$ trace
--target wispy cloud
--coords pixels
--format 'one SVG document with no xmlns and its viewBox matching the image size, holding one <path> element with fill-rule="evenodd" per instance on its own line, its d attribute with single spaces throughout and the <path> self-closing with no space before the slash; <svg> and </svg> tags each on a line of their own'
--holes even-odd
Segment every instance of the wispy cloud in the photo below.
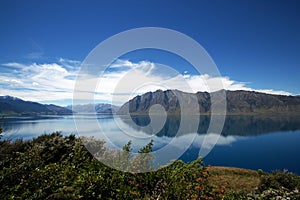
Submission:
<svg viewBox="0 0 300 200">
<path fill-rule="evenodd" d="M 85 85 L 91 85 L 98 83 L 95 91 L 83 91 L 82 99 L 86 98 L 84 93 L 93 93 L 97 100 L 112 102 L 116 104 L 121 104 L 138 94 L 159 89 L 176 89 L 188 92 L 209 91 L 211 92 L 219 88 L 214 87 L 220 80 L 226 90 L 241 90 L 256 91 L 274 94 L 290 95 L 290 93 L 285 91 L 279 91 L 271 89 L 265 89 L 257 90 L 250 87 L 245 83 L 233 80 L 228 77 L 212 77 L 206 74 L 198 75 L 189 74 L 186 70 L 182 75 L 172 68 L 147 61 L 143 61 L 135 63 L 128 60 L 117 60 L 104 72 L 102 77 L 84 74 L 85 78 L 80 84 Z M 5 63 L 1 66 L 3 73 L 0 74 L 0 87 L 1 85 L 0 95 L 11 95 L 28 100 L 37 101 L 48 101 L 72 99 L 75 82 L 82 62 L 63 58 L 59 58 L 57 62 L 53 63 L 38 63 L 26 64 L 13 62 L 9 63 Z"/>
<path fill-rule="evenodd" d="M 44 57 L 44 51 L 41 45 L 37 42 L 31 38 L 28 39 L 28 44 L 31 48 L 32 50 L 33 51 L 29 53 L 24 56 L 24 58 L 32 60 L 36 60 L 43 59 Z"/>
<path fill-rule="evenodd" d="M 74 82 L 78 69 L 68 70 L 64 65 L 56 63 L 49 63 L 43 64 L 33 63 L 28 65 L 19 63 L 13 63 L 8 63 L 2 64 L 2 68 L 8 68 L 5 73 L 1 73 L 0 78 L 0 82 L 1 88 L 0 95 L 10 95 L 19 97 L 28 100 L 37 101 L 54 100 L 67 99 L 71 99 L 74 85 Z"/>
<path fill-rule="evenodd" d="M 63 67 L 68 69 L 71 70 L 75 70 L 79 68 L 81 64 L 81 61 L 74 60 L 63 58 L 59 58 L 58 61 Z"/>
<path fill-rule="evenodd" d="M 27 66 L 20 63 L 12 62 L 10 63 L 6 63 L 2 64 L 2 66 L 16 68 L 20 68 L 21 69 Z"/>
</svg>

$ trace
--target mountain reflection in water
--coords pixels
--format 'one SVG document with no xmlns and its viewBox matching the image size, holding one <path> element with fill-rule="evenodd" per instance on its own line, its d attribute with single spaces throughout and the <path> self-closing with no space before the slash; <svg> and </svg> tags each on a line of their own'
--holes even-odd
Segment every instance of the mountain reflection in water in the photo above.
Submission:
<svg viewBox="0 0 300 200">
<path fill-rule="evenodd" d="M 278 115 L 274 116 L 268 115 L 228 115 L 226 117 L 224 126 L 221 135 L 226 136 L 230 135 L 241 136 L 247 136 L 264 134 L 268 133 L 300 130 L 300 115 L 289 116 L 285 115 Z M 196 132 L 192 127 L 191 124 L 187 124 L 182 128 L 179 130 L 181 120 L 180 116 L 173 115 L 169 115 L 166 120 L 166 122 L 163 127 L 156 135 L 156 136 L 160 137 L 164 136 L 173 137 Z M 142 129 L 145 133 L 153 135 L 153 133 L 150 125 L 148 129 L 141 128 L 151 123 L 150 117 L 146 115 L 134 115 L 130 117 L 126 116 L 121 116 L 122 121 L 131 126 L 136 130 L 139 131 Z M 190 119 L 190 123 L 197 122 L 199 119 L 194 119 L 200 117 L 200 119 L 197 132 L 199 134 L 206 134 L 209 126 L 210 120 L 210 116 L 206 115 L 201 116 L 187 116 L 192 119 Z M 153 116 L 159 118 L 164 118 L 161 116 Z"/>
</svg>

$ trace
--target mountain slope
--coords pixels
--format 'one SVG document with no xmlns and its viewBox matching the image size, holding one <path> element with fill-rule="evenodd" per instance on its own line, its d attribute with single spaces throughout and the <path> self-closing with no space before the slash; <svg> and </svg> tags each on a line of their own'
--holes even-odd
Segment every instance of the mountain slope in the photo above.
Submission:
<svg viewBox="0 0 300 200">
<path fill-rule="evenodd" d="M 179 99 L 183 99 L 188 106 L 185 108 L 185 112 L 191 114 L 199 114 L 199 109 L 201 114 L 210 114 L 211 98 L 209 93 L 205 92 L 198 92 L 194 94 L 184 92 L 177 90 L 165 90 L 167 91 L 158 90 L 154 92 L 149 92 L 135 97 L 121 106 L 121 107 L 117 113 L 122 114 L 130 113 L 135 114 L 147 114 L 151 106 L 155 104 L 159 104 L 163 106 L 167 113 L 178 114 L 180 113 L 180 108 Z M 227 114 L 258 114 L 275 113 L 300 114 L 300 97 L 294 96 L 275 95 L 249 91 L 226 91 L 227 109 Z M 199 104 L 197 105 L 188 104 L 193 100 Z"/>
<path fill-rule="evenodd" d="M 25 101 L 21 99 L 15 97 L 7 96 L 0 96 L 0 113 L 3 114 L 37 114 L 56 115 L 72 114 L 72 111 L 68 109 L 58 106 L 52 104 L 50 105 L 46 105 L 34 102 L 29 101 Z"/>
<path fill-rule="evenodd" d="M 228 113 L 291 113 L 300 114 L 300 97 L 295 96 L 275 95 L 269 94 L 250 91 L 226 91 L 227 101 L 227 109 Z"/>
</svg>

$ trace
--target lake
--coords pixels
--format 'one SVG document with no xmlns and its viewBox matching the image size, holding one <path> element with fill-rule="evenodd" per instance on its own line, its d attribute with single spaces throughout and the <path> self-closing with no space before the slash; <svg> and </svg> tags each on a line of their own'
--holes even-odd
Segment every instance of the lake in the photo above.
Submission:
<svg viewBox="0 0 300 200">
<path fill-rule="evenodd" d="M 287 116 L 283 115 L 275 116 L 227 116 L 223 130 L 221 134 L 211 133 L 206 133 L 211 119 L 207 116 L 201 116 L 199 126 L 195 132 L 190 124 L 180 128 L 181 117 L 168 116 L 162 128 L 153 135 L 153 128 L 147 126 L 150 122 L 149 116 L 130 116 L 132 117 L 94 114 L 78 114 L 73 116 L 38 116 L 16 117 L 5 117 L 1 123 L 5 130 L 5 136 L 1 139 L 16 139 L 18 138 L 29 139 L 36 137 L 44 133 L 51 133 L 55 131 L 61 131 L 63 135 L 74 134 L 78 136 L 92 136 L 106 141 L 107 147 L 115 149 L 120 148 L 130 140 L 132 141 L 133 151 L 136 152 L 140 148 L 148 143 L 152 139 L 154 142 L 153 151 L 158 153 L 154 156 L 156 165 L 163 165 L 174 159 L 180 158 L 186 162 L 194 160 L 198 157 L 201 150 L 210 149 L 204 160 L 206 165 L 225 166 L 230 166 L 253 169 L 261 169 L 269 172 L 276 169 L 287 169 L 300 175 L 300 157 L 298 154 L 300 151 L 300 116 Z"/>
</svg>

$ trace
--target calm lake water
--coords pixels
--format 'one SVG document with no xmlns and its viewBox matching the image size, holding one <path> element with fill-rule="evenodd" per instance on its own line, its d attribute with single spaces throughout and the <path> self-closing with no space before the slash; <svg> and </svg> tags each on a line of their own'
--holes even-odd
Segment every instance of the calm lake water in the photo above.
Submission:
<svg viewBox="0 0 300 200">
<path fill-rule="evenodd" d="M 131 139 L 135 153 L 141 147 L 145 145 L 152 139 L 154 142 L 153 152 L 159 152 L 155 157 L 155 162 L 161 165 L 173 159 L 179 158 L 185 161 L 191 161 L 197 158 L 201 149 L 212 149 L 204 159 L 206 165 L 230 166 L 254 169 L 261 169 L 265 171 L 271 171 L 277 169 L 285 169 L 300 174 L 300 116 L 227 116 L 222 134 L 206 133 L 211 119 L 207 116 L 201 116 L 198 130 L 192 130 L 192 126 L 180 127 L 181 118 L 173 116 L 168 118 L 162 129 L 160 129 L 155 135 L 152 128 L 147 126 L 151 119 L 147 116 L 118 117 L 109 115 L 82 114 L 73 116 L 49 116 L 27 117 L 7 117 L 0 123 L 5 129 L 5 135 L 3 139 L 9 138 L 14 139 L 20 138 L 29 139 L 36 137 L 44 133 L 51 133 L 55 131 L 61 131 L 63 135 L 74 134 L 78 136 L 90 136 L 106 140 L 108 148 L 120 148 Z M 213 146 L 215 141 L 218 142 Z"/>
</svg>

